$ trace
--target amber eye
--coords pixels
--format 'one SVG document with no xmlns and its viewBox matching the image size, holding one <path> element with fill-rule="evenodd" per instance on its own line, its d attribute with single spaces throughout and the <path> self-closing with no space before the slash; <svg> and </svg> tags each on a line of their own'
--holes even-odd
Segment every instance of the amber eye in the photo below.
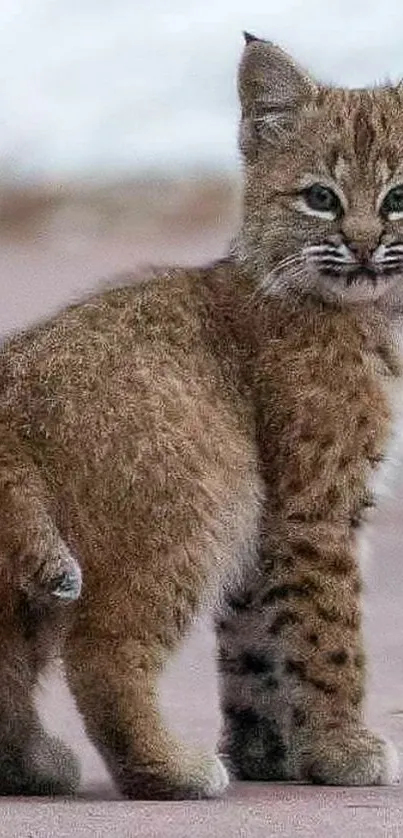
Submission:
<svg viewBox="0 0 403 838">
<path fill-rule="evenodd" d="M 380 210 L 381 214 L 385 217 L 395 214 L 403 214 L 403 185 L 400 185 L 393 188 L 388 192 L 383 201 Z"/>
<path fill-rule="evenodd" d="M 308 207 L 316 212 L 329 213 L 339 216 L 342 214 L 342 206 L 339 199 L 332 189 L 324 186 L 319 183 L 316 183 L 302 190 L 303 197 Z"/>
</svg>

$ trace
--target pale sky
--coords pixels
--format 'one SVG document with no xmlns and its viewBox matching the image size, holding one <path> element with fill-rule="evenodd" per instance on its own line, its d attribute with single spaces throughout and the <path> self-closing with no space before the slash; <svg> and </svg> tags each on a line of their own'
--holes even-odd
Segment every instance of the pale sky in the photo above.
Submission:
<svg viewBox="0 0 403 838">
<path fill-rule="evenodd" d="M 236 149 L 237 105 L 235 79 L 237 61 L 242 50 L 242 29 L 278 42 L 322 79 L 355 86 L 403 76 L 403 3 L 398 0 L 299 0 L 106 0 L 0 0 L 0 167 L 18 177 L 60 178 L 84 174 L 102 177 L 141 173 L 149 169 L 180 172 L 189 169 L 233 169 L 239 164 Z"/>
</svg>

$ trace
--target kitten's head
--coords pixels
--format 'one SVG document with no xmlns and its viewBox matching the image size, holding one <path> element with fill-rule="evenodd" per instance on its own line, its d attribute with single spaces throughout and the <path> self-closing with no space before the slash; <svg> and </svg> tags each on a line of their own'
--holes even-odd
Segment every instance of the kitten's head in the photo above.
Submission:
<svg viewBox="0 0 403 838">
<path fill-rule="evenodd" d="M 318 85 L 281 50 L 272 44 L 247 35 L 239 73 L 239 91 L 242 110 L 240 144 L 245 164 L 244 222 L 235 246 L 238 256 L 253 265 L 265 291 L 278 294 L 311 292 L 323 299 L 356 303 L 376 300 L 389 295 L 403 297 L 403 86 L 387 86 L 369 90 L 345 90 Z"/>
</svg>

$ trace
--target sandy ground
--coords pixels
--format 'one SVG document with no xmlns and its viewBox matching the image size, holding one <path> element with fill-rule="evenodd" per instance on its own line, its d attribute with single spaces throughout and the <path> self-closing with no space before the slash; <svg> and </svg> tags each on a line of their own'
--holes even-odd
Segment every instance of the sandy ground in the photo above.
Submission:
<svg viewBox="0 0 403 838">
<path fill-rule="evenodd" d="M 0 836 L 6 838 L 85 838 L 128 838 L 134 836 L 170 838 L 210 837 L 267 838 L 272 835 L 297 836 L 386 836 L 392 838 L 403 836 L 403 788 L 375 789 L 329 789 L 297 785 L 235 784 L 223 801 L 194 803 L 149 803 L 120 801 L 102 762 L 87 739 L 73 701 L 59 672 L 53 672 L 43 682 L 36 697 L 45 723 L 75 747 L 82 760 L 83 781 L 79 799 L 73 801 L 4 799 L 0 804 Z M 3 334 L 42 316 L 110 275 L 147 263 L 204 262 L 222 253 L 235 216 L 234 203 L 217 195 L 205 205 L 199 226 L 189 218 L 189 208 L 177 207 L 166 215 L 127 217 L 123 226 L 99 225 L 99 215 L 89 212 L 80 226 L 77 211 L 68 207 L 46 219 L 35 211 L 16 214 L 11 224 L 5 223 L 0 236 L 0 330 Z M 401 561 L 403 469 L 392 496 L 381 504 L 373 534 L 373 558 L 368 577 L 366 599 L 366 632 L 370 653 L 371 683 L 367 713 L 373 724 L 390 736 L 403 752 L 403 622 L 402 601 L 403 565 Z M 214 640 L 207 623 L 202 621 L 163 680 L 161 700 L 169 723 L 187 739 L 200 744 L 214 743 L 219 721 L 214 664 Z M 201 203 L 192 197 L 195 216 Z"/>
</svg>

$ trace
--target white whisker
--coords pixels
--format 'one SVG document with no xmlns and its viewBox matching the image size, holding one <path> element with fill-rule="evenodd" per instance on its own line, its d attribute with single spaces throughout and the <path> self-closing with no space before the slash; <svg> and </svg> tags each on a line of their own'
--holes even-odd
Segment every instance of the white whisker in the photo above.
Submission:
<svg viewBox="0 0 403 838">
<path fill-rule="evenodd" d="M 317 254 L 329 252 L 334 252 L 338 250 L 337 246 L 332 244 L 325 244 L 321 245 L 309 245 L 304 248 L 304 253 L 309 255 L 313 254 Z"/>
<path fill-rule="evenodd" d="M 298 278 L 301 271 L 303 260 L 303 256 L 299 253 L 286 257 L 274 266 L 269 273 L 264 276 L 260 284 L 261 290 L 266 294 L 274 294 L 279 290 L 284 289 L 285 285 L 289 285 L 289 280 Z"/>
<path fill-rule="evenodd" d="M 322 245 L 312 245 L 305 248 L 304 252 L 307 258 L 316 265 L 324 264 L 325 260 L 330 261 L 336 264 L 354 265 L 356 261 L 353 255 L 343 242 L 337 245 L 330 243 Z"/>
<path fill-rule="evenodd" d="M 385 247 L 385 252 L 389 252 L 388 253 L 392 252 L 403 253 L 403 244 L 396 244 L 394 245 L 390 245 Z"/>
</svg>

